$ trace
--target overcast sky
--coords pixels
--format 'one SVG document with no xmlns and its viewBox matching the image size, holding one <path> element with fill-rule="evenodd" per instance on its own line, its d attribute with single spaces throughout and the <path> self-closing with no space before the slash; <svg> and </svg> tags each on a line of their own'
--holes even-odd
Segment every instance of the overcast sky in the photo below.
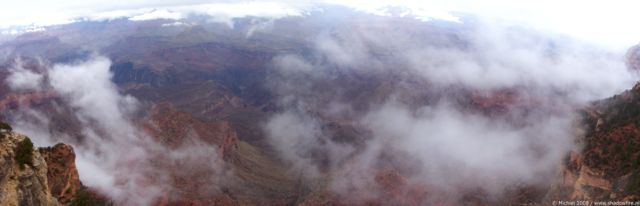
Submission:
<svg viewBox="0 0 640 206">
<path fill-rule="evenodd" d="M 494 0 L 450 0 L 428 1 L 376 0 L 331 0 L 297 1 L 288 0 L 274 1 L 228 1 L 184 0 L 135 0 L 117 1 L 95 0 L 35 0 L 15 1 L 4 0 L 0 9 L 0 28 L 19 25 L 47 25 L 68 23 L 77 18 L 86 18 L 99 20 L 125 16 L 138 16 L 157 8 L 164 11 L 144 17 L 138 17 L 138 21 L 158 16 L 171 16 L 176 19 L 189 12 L 196 12 L 227 16 L 231 18 L 249 15 L 280 17 L 290 15 L 301 15 L 314 4 L 323 3 L 340 4 L 375 13 L 385 6 L 405 6 L 413 10 L 414 15 L 453 20 L 449 12 L 464 12 L 495 20 L 498 19 L 505 22 L 516 23 L 538 29 L 565 34 L 603 46 L 619 49 L 623 49 L 640 42 L 640 27 L 636 26 L 640 19 L 639 4 L 634 1 L 612 0 L 605 1 L 553 0 L 522 1 Z M 166 15 L 164 10 L 176 13 Z"/>
</svg>

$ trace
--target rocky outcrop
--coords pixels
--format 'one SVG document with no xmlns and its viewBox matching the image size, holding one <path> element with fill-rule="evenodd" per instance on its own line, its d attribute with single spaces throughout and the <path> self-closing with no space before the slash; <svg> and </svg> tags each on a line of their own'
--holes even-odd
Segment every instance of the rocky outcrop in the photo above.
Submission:
<svg viewBox="0 0 640 206">
<path fill-rule="evenodd" d="M 548 195 L 549 201 L 558 200 L 601 200 L 634 201 L 640 200 L 640 160 L 640 83 L 632 89 L 610 98 L 595 102 L 582 112 L 583 128 L 578 132 L 584 134 L 578 141 L 583 147 L 580 151 L 572 152 L 566 159 L 562 167 L 560 180 L 552 188 Z"/>
<path fill-rule="evenodd" d="M 32 154 L 26 156 L 31 158 L 29 164 L 20 164 L 23 160 L 19 161 L 16 157 L 19 156 L 16 149 L 21 142 L 26 141 L 30 141 L 26 136 L 13 133 L 5 133 L 0 139 L 0 204 L 7 206 L 19 206 L 42 205 L 51 206 L 60 205 L 54 196 L 53 196 L 49 187 L 47 176 L 47 163 L 41 154 L 38 150 L 33 150 L 30 146 L 27 151 L 31 150 Z"/>
<path fill-rule="evenodd" d="M 79 175 L 75 163 L 75 153 L 73 149 L 70 145 L 59 143 L 52 147 L 40 148 L 39 151 L 44 158 L 47 164 L 47 171 L 48 185 L 52 195 L 58 199 L 62 203 L 69 203 L 76 195 L 82 187 L 82 183 L 80 182 Z"/>
</svg>

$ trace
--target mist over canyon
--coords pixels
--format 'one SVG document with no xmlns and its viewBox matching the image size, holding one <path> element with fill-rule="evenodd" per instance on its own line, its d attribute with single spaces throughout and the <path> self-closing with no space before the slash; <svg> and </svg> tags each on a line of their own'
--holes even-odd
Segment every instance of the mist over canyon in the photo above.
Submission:
<svg viewBox="0 0 640 206">
<path fill-rule="evenodd" d="M 597 201 L 638 201 L 640 145 L 638 86 L 638 48 L 631 45 L 624 49 L 604 46 L 572 36 L 519 24 L 507 23 L 475 13 L 435 13 L 427 18 L 409 7 L 391 6 L 373 11 L 344 4 L 329 3 L 253 2 L 175 5 L 171 3 L 153 5 L 153 9 L 133 8 L 85 14 L 66 22 L 37 27 L 6 26 L 0 38 L 0 115 L 16 132 L 28 136 L 38 148 L 61 142 L 72 146 L 76 161 L 68 171 L 77 170 L 81 187 L 70 196 L 55 196 L 61 205 L 77 205 L 88 193 L 93 205 L 519 205 L 524 204 L 547 205 L 554 201 L 582 200 Z M 47 158 L 57 153 L 40 149 Z M 57 180 L 49 180 L 53 189 Z"/>
</svg>

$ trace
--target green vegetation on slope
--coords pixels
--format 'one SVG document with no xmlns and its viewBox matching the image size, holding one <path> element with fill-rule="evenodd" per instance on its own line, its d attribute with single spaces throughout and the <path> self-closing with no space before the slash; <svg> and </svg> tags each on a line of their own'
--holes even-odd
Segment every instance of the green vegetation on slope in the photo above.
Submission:
<svg viewBox="0 0 640 206">
<path fill-rule="evenodd" d="M 32 162 L 33 155 L 33 151 L 34 149 L 33 144 L 29 138 L 25 138 L 23 141 L 19 142 L 16 148 L 15 149 L 15 159 L 18 163 L 19 164 L 21 169 L 23 169 L 25 164 L 31 166 L 33 166 L 33 160 Z"/>
<path fill-rule="evenodd" d="M 4 122 L 1 122 L 0 120 L 0 140 L 4 138 L 6 134 L 7 133 L 12 131 L 12 127 L 8 124 Z"/>
</svg>

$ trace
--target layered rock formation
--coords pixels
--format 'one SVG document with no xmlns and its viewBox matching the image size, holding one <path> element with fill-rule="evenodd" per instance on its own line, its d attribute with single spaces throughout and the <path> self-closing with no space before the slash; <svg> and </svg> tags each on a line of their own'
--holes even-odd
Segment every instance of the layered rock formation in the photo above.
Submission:
<svg viewBox="0 0 640 206">
<path fill-rule="evenodd" d="M 237 150 L 237 143 L 238 139 L 234 129 L 225 121 L 219 121 L 206 123 L 198 120 L 186 113 L 177 110 L 174 106 L 169 103 L 162 103 L 155 106 L 150 115 L 150 120 L 143 126 L 146 130 L 155 137 L 157 141 L 169 147 L 174 148 L 179 146 L 192 137 L 196 138 L 212 145 L 218 145 L 219 156 L 225 158 L 232 152 L 230 150 Z"/>
</svg>

